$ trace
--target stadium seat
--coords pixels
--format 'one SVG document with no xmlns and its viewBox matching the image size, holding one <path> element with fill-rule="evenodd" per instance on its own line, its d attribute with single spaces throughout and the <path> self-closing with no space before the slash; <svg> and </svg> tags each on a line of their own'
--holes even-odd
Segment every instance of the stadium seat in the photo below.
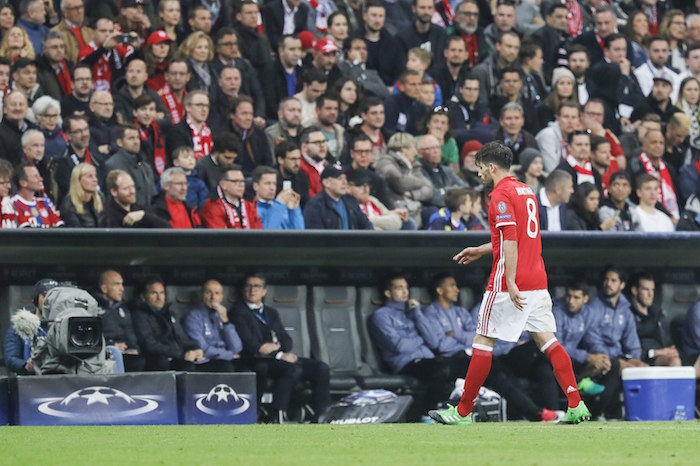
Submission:
<svg viewBox="0 0 700 466">
<path fill-rule="evenodd" d="M 199 295 L 201 287 L 199 286 L 175 286 L 171 285 L 166 287 L 166 299 L 170 304 L 170 310 L 178 320 L 182 320 L 193 307 L 201 300 Z"/>
<path fill-rule="evenodd" d="M 383 305 L 384 300 L 379 291 L 376 287 L 360 287 L 358 291 L 357 310 L 358 326 L 360 333 L 362 359 L 369 367 L 372 373 L 366 376 L 361 377 L 360 382 L 363 389 L 384 389 L 399 392 L 409 391 L 416 388 L 420 384 L 415 378 L 407 376 L 391 374 L 386 366 L 381 360 L 377 349 L 370 335 L 369 328 L 369 320 L 374 311 Z"/>
<path fill-rule="evenodd" d="M 306 301 L 307 295 L 306 286 L 301 286 L 267 285 L 267 293 L 264 299 L 264 304 L 273 307 L 278 310 L 285 329 L 292 339 L 294 345 L 292 351 L 296 354 L 310 359 L 311 349 L 306 312 L 307 305 Z"/>
<path fill-rule="evenodd" d="M 476 304 L 475 299 L 475 293 L 473 289 L 468 287 L 465 287 L 460 289 L 459 301 L 459 305 L 468 310 L 472 309 L 472 307 Z"/>
<path fill-rule="evenodd" d="M 368 371 L 361 359 L 360 350 L 360 343 L 355 314 L 356 298 L 356 292 L 354 287 L 312 287 L 309 310 L 312 352 L 317 358 L 327 363 L 331 370 L 331 392 L 350 392 L 359 388 L 357 377 Z"/>
<path fill-rule="evenodd" d="M 682 319 L 685 315 L 690 307 L 694 305 L 700 298 L 700 285 L 690 284 L 669 284 L 661 284 L 661 306 L 667 313 L 669 320 L 673 320 L 677 318 Z"/>
</svg>

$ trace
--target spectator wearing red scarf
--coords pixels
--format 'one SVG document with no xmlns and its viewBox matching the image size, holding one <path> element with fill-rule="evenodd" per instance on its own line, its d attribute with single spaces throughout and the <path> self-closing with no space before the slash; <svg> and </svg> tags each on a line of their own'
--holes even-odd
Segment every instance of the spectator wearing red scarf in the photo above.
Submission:
<svg viewBox="0 0 700 466">
<path fill-rule="evenodd" d="M 134 99 L 134 123 L 138 128 L 141 141 L 141 154 L 143 158 L 151 167 L 156 182 L 166 169 L 166 158 L 165 143 L 161 127 L 155 119 L 156 115 L 156 106 L 155 99 L 149 94 L 144 94 Z"/>
<path fill-rule="evenodd" d="M 72 85 L 71 70 L 73 67 L 73 63 L 66 60 L 65 55 L 65 44 L 61 35 L 58 32 L 52 31 L 44 38 L 42 54 L 37 57 L 37 80 L 41 88 L 43 95 L 48 95 L 59 101 L 64 97 L 72 93 Z"/>
<path fill-rule="evenodd" d="M 164 171 L 160 178 L 161 185 L 164 191 L 153 200 L 152 208 L 154 213 L 170 223 L 171 227 L 175 229 L 190 229 L 200 227 L 201 223 L 199 216 L 194 208 L 185 203 L 187 195 L 188 184 L 186 174 L 184 170 L 178 167 L 171 167 Z"/>
<path fill-rule="evenodd" d="M 222 177 L 217 187 L 215 197 L 207 201 L 201 210 L 202 221 L 207 228 L 232 229 L 262 229 L 262 224 L 253 204 L 243 199 L 243 195 L 245 191 L 245 179 L 241 167 L 237 165 L 229 165 L 222 167 Z"/>
</svg>

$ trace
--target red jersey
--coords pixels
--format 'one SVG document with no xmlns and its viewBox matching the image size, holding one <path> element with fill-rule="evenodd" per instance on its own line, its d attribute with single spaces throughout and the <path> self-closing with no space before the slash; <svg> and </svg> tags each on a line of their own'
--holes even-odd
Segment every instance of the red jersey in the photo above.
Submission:
<svg viewBox="0 0 700 466">
<path fill-rule="evenodd" d="M 504 292 L 508 291 L 505 278 L 505 260 L 502 245 L 505 240 L 517 241 L 518 249 L 518 255 L 516 275 L 516 284 L 520 291 L 542 290 L 547 288 L 547 278 L 541 253 L 542 251 L 539 222 L 537 199 L 530 187 L 511 176 L 503 179 L 495 187 L 491 194 L 488 216 L 493 250 L 493 266 L 487 290 L 491 291 Z"/>
<path fill-rule="evenodd" d="M 25 200 L 18 194 L 10 199 L 17 214 L 17 222 L 18 228 L 47 228 L 63 226 L 64 222 L 60 218 L 55 209 L 52 202 L 47 198 L 37 198 L 29 202 Z"/>
</svg>

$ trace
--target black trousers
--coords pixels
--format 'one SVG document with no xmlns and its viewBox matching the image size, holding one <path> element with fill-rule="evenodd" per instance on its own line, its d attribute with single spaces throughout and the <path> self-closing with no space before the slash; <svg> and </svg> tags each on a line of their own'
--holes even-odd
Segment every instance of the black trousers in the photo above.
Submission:
<svg viewBox="0 0 700 466">
<path fill-rule="evenodd" d="M 500 358 L 502 365 L 514 376 L 524 379 L 526 390 L 537 405 L 552 410 L 557 410 L 563 408 L 560 399 L 561 390 L 554 375 L 550 361 L 539 349 L 532 339 L 526 343 L 517 346 Z"/>
<path fill-rule="evenodd" d="M 424 386 L 424 390 L 414 394 L 414 409 L 411 409 L 413 419 L 408 419 L 414 421 L 419 420 L 421 415 L 427 415 L 427 411 L 436 407 L 439 403 L 447 400 L 451 390 L 450 386 L 454 379 L 450 380 L 450 364 L 447 360 L 438 358 L 434 359 L 418 359 L 410 362 L 402 368 L 399 374 L 414 377 L 422 382 Z"/>
<path fill-rule="evenodd" d="M 609 417 L 613 418 L 617 418 L 621 417 L 621 405 L 619 401 L 621 389 L 621 370 L 618 358 L 610 358 L 611 364 L 611 370 L 606 374 L 592 377 L 593 381 L 605 387 L 604 391 L 598 395 L 594 396 L 586 396 L 585 401 L 591 413 L 594 418 L 604 414 Z M 587 371 L 587 363 L 581 363 L 573 362 L 574 371 L 578 379 L 582 378 Z"/>
<path fill-rule="evenodd" d="M 144 370 L 146 365 L 146 358 L 141 355 L 126 354 L 122 353 L 125 370 L 125 372 L 139 372 Z"/>
<path fill-rule="evenodd" d="M 311 407 L 314 411 L 316 419 L 330 406 L 330 371 L 328 365 L 321 361 L 299 357 L 297 363 L 291 363 L 273 358 L 256 358 L 248 363 L 256 373 L 258 384 L 258 396 L 261 396 L 265 388 L 266 379 L 273 379 L 273 396 L 272 409 L 287 411 L 298 382 L 309 382 L 312 393 Z"/>
<path fill-rule="evenodd" d="M 230 361 L 226 360 L 211 360 L 202 364 L 197 364 L 181 359 L 170 359 L 165 356 L 150 355 L 146 357 L 145 370 L 150 371 L 162 371 L 173 370 L 191 372 L 234 372 L 244 370 L 239 361 L 237 360 Z"/>
</svg>

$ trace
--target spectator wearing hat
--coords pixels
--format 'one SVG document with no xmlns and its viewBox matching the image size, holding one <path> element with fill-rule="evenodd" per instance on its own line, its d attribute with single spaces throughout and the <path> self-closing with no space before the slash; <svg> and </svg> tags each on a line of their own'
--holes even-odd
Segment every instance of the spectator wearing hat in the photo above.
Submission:
<svg viewBox="0 0 700 466">
<path fill-rule="evenodd" d="M 479 140 L 469 140 L 463 146 L 460 154 L 461 162 L 461 167 L 457 175 L 474 189 L 478 191 L 483 190 L 483 181 L 479 176 L 479 169 L 476 163 L 476 154 L 483 145 Z"/>
<path fill-rule="evenodd" d="M 537 113 L 540 128 L 546 127 L 550 122 L 555 120 L 555 112 L 562 102 L 572 102 L 579 105 L 576 89 L 576 80 L 572 71 L 564 67 L 558 67 L 553 70 L 552 77 L 551 91 L 538 108 Z"/>
<path fill-rule="evenodd" d="M 337 43 L 331 38 L 324 37 L 320 39 L 315 43 L 312 54 L 312 66 L 326 74 L 328 78 L 329 87 L 333 85 L 334 82 L 342 76 L 342 74 L 338 66 L 339 57 L 341 50 Z"/>
<path fill-rule="evenodd" d="M 156 30 L 151 33 L 147 39 L 143 50 L 147 67 L 148 78 L 146 83 L 149 88 L 157 92 L 164 87 L 166 83 L 166 79 L 165 75 L 167 66 L 174 53 L 172 45 L 172 41 L 168 35 L 164 30 Z"/>
<path fill-rule="evenodd" d="M 524 129 L 525 121 L 525 112 L 520 104 L 513 102 L 508 102 L 501 108 L 499 118 L 499 126 L 493 140 L 501 142 L 511 149 L 513 153 L 513 164 L 519 163 L 519 159 L 522 152 L 529 148 L 534 149 L 538 149 L 537 141 L 531 133 Z"/>
<path fill-rule="evenodd" d="M 221 167 L 221 178 L 217 187 L 215 197 L 210 198 L 201 209 L 200 214 L 202 221 L 207 228 L 228 229 L 262 229 L 262 224 L 254 204 L 242 198 L 245 192 L 245 180 L 242 168 L 237 165 L 229 165 Z"/>
<path fill-rule="evenodd" d="M 278 174 L 276 170 L 270 167 L 260 166 L 253 171 L 253 189 L 256 194 L 254 204 L 262 223 L 263 229 L 280 230 L 304 230 L 304 221 L 300 204 L 300 196 L 291 188 L 283 189 L 277 193 L 277 180 Z"/>
<path fill-rule="evenodd" d="M 62 20 L 51 30 L 61 34 L 65 45 L 65 56 L 67 60 L 75 63 L 80 56 L 89 55 L 92 51 L 89 44 L 95 31 L 86 24 L 84 0 L 64 0 L 61 3 Z M 134 3 L 141 0 L 122 0 L 122 4 L 132 2 Z"/>
<path fill-rule="evenodd" d="M 30 375 L 34 374 L 34 369 L 31 357 L 31 351 L 32 339 L 23 340 L 17 333 L 13 325 L 10 325 L 5 338 L 4 351 L 5 366 L 18 375 Z M 41 320 L 44 299 L 49 290 L 58 286 L 58 282 L 50 278 L 45 278 L 38 281 L 34 286 L 33 296 L 34 312 L 37 317 Z M 46 335 L 45 330 L 39 326 L 38 335 Z"/>
<path fill-rule="evenodd" d="M 300 0 L 273 0 L 264 4 L 261 10 L 265 30 L 271 44 L 278 44 L 283 34 L 298 34 L 306 27 L 309 13 L 309 6 Z"/>
<path fill-rule="evenodd" d="M 373 172 L 363 168 L 359 168 L 348 173 L 347 177 L 350 194 L 356 199 L 361 209 L 369 219 L 375 230 L 385 231 L 408 230 L 416 230 L 416 223 L 408 216 L 408 209 L 403 207 L 390 210 L 380 201 L 375 197 L 370 194 L 371 190 L 372 176 Z"/>
<path fill-rule="evenodd" d="M 267 77 L 268 85 L 266 89 L 266 112 L 268 117 L 273 119 L 278 117 L 279 106 L 282 101 L 287 98 L 295 95 L 302 91 L 302 66 L 300 65 L 302 56 L 302 48 L 301 41 L 297 35 L 283 35 L 280 41 L 276 60 Z"/>
<path fill-rule="evenodd" d="M 307 203 L 304 210 L 304 221 L 307 229 L 340 230 L 374 230 L 373 225 L 360 207 L 357 200 L 352 195 L 348 194 L 348 186 L 346 176 L 342 171 L 334 166 L 328 165 L 321 175 L 322 190 Z"/>
<path fill-rule="evenodd" d="M 543 163 L 542 156 L 538 150 L 533 148 L 526 148 L 519 156 L 520 168 L 515 172 L 518 180 L 528 185 L 536 195 L 544 186 L 546 178 L 543 168 Z"/>
</svg>

